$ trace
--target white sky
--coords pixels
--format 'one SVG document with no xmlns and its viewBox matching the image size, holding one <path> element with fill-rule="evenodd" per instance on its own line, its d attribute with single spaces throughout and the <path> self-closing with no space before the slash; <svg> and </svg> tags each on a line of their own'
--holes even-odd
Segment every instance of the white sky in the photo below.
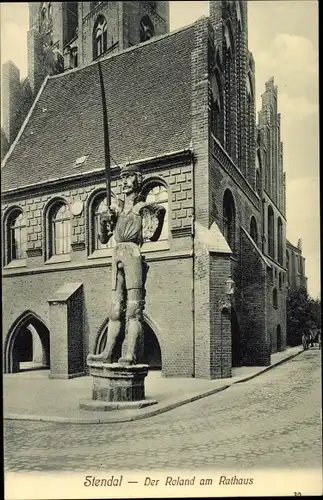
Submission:
<svg viewBox="0 0 323 500">
<path fill-rule="evenodd" d="M 309 293 L 314 297 L 320 297 L 320 267 L 319 172 L 318 59 L 318 2 L 311 0 L 255 0 L 248 2 L 249 32 L 249 48 L 253 53 L 256 65 L 256 78 L 257 110 L 259 110 L 265 82 L 273 75 L 278 88 L 278 106 L 282 116 L 282 139 L 284 143 L 284 168 L 287 174 L 287 237 L 293 244 L 297 244 L 298 237 L 303 239 L 303 254 L 306 259 L 306 272 L 308 277 Z M 20 69 L 22 78 L 27 74 L 27 49 L 28 3 L 1 3 L 1 64 L 10 58 Z M 172 30 L 193 22 L 202 15 L 208 15 L 210 2 L 202 1 L 195 2 L 177 1 L 170 1 L 170 26 Z"/>
</svg>

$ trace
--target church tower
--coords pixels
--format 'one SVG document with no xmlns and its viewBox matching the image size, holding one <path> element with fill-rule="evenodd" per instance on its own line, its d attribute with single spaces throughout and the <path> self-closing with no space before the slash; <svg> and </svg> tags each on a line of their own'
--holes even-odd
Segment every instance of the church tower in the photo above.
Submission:
<svg viewBox="0 0 323 500">
<path fill-rule="evenodd" d="M 27 36 L 28 58 L 28 78 L 21 82 L 19 69 L 10 61 L 6 62 L 2 67 L 4 122 L 2 133 L 9 145 L 13 142 L 29 110 L 47 75 L 54 75 L 75 68 L 84 66 L 101 57 L 113 54 L 127 48 L 146 41 L 155 36 L 164 34 L 169 31 L 169 1 L 121 1 L 117 2 L 107 1 L 97 2 L 29 2 L 29 28 Z"/>
<path fill-rule="evenodd" d="M 28 35 L 28 55 L 29 75 L 32 87 L 36 89 L 47 74 L 51 74 L 86 65 L 102 56 L 108 55 L 145 41 L 154 36 L 167 33 L 169 29 L 169 7 L 167 1 L 129 1 L 125 2 L 35 2 L 29 3 L 30 17 L 30 29 Z"/>
<path fill-rule="evenodd" d="M 148 40 L 154 36 L 164 34 L 169 31 L 169 11 L 168 2 L 164 1 L 153 2 L 151 1 L 129 1 L 127 2 L 79 2 L 78 7 L 79 28 L 78 35 L 78 57 L 79 65 L 83 66 L 102 56 L 116 52 Z"/>
</svg>

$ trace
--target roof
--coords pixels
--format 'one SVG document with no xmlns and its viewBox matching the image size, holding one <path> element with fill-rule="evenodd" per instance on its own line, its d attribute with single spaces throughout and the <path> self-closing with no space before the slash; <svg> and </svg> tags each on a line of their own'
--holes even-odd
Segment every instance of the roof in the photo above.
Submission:
<svg viewBox="0 0 323 500">
<path fill-rule="evenodd" d="M 125 161 L 157 156 L 189 147 L 191 136 L 191 53 L 194 40 L 194 25 L 156 39 L 101 60 L 101 64 L 105 88 L 109 125 L 110 150 L 112 159 L 118 164 Z M 2 192 L 55 178 L 62 178 L 104 167 L 104 154 L 102 104 L 98 66 L 95 62 L 85 67 L 48 78 L 37 98 L 2 169 Z M 74 168 L 75 160 L 86 155 L 88 160 Z"/>
</svg>

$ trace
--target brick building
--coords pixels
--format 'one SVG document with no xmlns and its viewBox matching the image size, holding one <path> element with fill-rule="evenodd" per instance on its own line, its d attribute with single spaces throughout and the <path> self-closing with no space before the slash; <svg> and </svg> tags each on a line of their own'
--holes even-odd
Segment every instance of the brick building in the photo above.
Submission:
<svg viewBox="0 0 323 500">
<path fill-rule="evenodd" d="M 149 267 L 145 316 L 145 361 L 168 376 L 219 378 L 231 376 L 232 365 L 269 365 L 271 353 L 286 348 L 286 288 L 285 187 L 280 136 L 280 116 L 277 112 L 277 90 L 272 79 L 267 82 L 257 126 L 255 104 L 255 64 L 248 47 L 247 1 L 211 2 L 210 14 L 179 30 L 168 34 L 168 2 L 79 2 L 30 4 L 31 29 L 29 35 L 35 49 L 29 62 L 31 87 L 39 91 L 17 136 L 3 162 L 2 176 L 3 282 L 3 318 L 5 371 L 18 371 L 20 361 L 33 360 L 50 367 L 51 377 L 73 377 L 87 373 L 86 358 L 88 352 L 100 352 L 105 341 L 110 284 L 111 248 L 102 248 L 97 239 L 97 220 L 105 201 L 104 144 L 101 92 L 97 61 L 101 61 L 109 122 L 113 196 L 120 196 L 119 166 L 128 159 L 141 165 L 144 173 L 143 194 L 167 207 L 167 216 L 159 241 L 143 245 Z M 37 59 L 36 46 L 44 52 L 54 45 L 59 52 L 54 70 L 50 73 L 43 59 Z"/>
</svg>

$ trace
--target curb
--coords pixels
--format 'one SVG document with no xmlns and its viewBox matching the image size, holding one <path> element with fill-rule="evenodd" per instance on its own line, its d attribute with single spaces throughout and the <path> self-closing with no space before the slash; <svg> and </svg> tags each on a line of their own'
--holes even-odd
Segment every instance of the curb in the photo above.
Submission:
<svg viewBox="0 0 323 500">
<path fill-rule="evenodd" d="M 34 421 L 59 423 L 82 424 L 102 424 L 128 422 L 156 416 L 184 405 L 215 394 L 223 391 L 234 385 L 248 381 L 270 370 L 299 355 L 305 351 L 301 350 L 277 362 L 264 368 L 260 371 L 236 381 L 189 397 L 185 399 L 166 404 L 155 409 L 148 408 L 141 410 L 141 413 L 134 415 L 114 417 L 110 415 L 95 418 L 69 417 L 59 416 L 33 415 L 9 414 L 3 416 L 4 420 Z"/>
<path fill-rule="evenodd" d="M 262 374 L 275 367 L 280 365 L 289 360 L 292 359 L 297 356 L 303 352 L 305 351 L 301 350 L 297 352 L 292 354 L 285 358 L 273 364 L 266 367 L 262 370 L 252 375 L 237 381 L 232 384 L 233 385 L 243 382 L 249 381 L 250 380 Z"/>
</svg>

